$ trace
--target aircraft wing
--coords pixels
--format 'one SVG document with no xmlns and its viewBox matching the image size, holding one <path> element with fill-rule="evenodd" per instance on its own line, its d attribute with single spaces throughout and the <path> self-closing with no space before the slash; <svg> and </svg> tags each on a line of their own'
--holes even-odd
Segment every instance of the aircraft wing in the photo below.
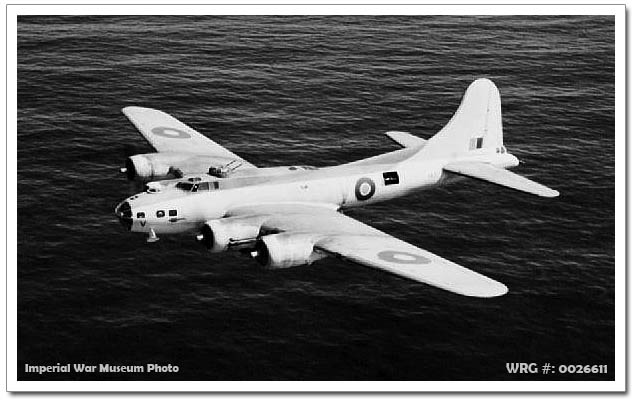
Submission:
<svg viewBox="0 0 634 400">
<path fill-rule="evenodd" d="M 156 151 L 161 152 L 180 152 L 201 154 L 237 160 L 243 163 L 242 168 L 249 167 L 254 168 L 256 167 L 235 154 L 168 114 L 161 111 L 149 108 L 132 106 L 121 109 L 124 114 L 135 126 L 143 136 Z"/>
<path fill-rule="evenodd" d="M 522 191 L 544 197 L 555 197 L 559 196 L 559 192 L 529 179 L 502 168 L 497 167 L 483 162 L 457 162 L 448 164 L 443 168 L 447 171 L 490 182 L 517 190 Z"/>
<path fill-rule="evenodd" d="M 245 207 L 231 211 L 228 216 L 251 215 L 259 215 L 266 216 L 262 230 L 267 231 L 303 234 L 309 234 L 314 244 L 314 248 L 364 266 L 378 269 L 416 281 L 424 283 L 466 296 L 485 297 L 493 297 L 505 294 L 508 290 L 506 286 L 499 282 L 403 241 L 337 212 L 334 208 L 305 205 L 268 205 Z"/>
</svg>

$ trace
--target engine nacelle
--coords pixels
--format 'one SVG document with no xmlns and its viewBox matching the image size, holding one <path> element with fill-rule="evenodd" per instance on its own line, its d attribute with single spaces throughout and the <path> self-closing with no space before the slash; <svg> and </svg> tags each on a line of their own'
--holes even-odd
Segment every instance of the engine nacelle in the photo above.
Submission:
<svg viewBox="0 0 634 400">
<path fill-rule="evenodd" d="M 227 250 L 231 247 L 242 247 L 249 244 L 253 245 L 259 235 L 263 219 L 262 217 L 234 217 L 207 221 L 203 226 L 200 233 L 196 238 L 212 252 L 222 252 Z"/>
<path fill-rule="evenodd" d="M 314 251 L 314 240 L 312 235 L 283 233 L 278 234 L 273 234 L 264 236 L 257 241 L 255 249 L 252 253 L 253 258 L 262 266 L 269 269 L 277 269 L 308 265 L 319 259 L 326 257 L 328 255 Z"/>
<path fill-rule="evenodd" d="M 139 154 L 140 155 L 136 155 L 128 157 L 125 162 L 125 168 L 121 170 L 125 172 L 129 180 L 133 180 L 137 179 L 144 180 L 148 180 L 154 178 L 154 170 L 153 165 L 150 160 L 143 155 Z"/>
<path fill-rule="evenodd" d="M 220 168 L 229 164 L 235 165 L 239 165 L 240 162 L 230 158 L 216 157 L 202 155 L 183 153 L 156 153 L 138 154 L 127 158 L 123 170 L 129 180 L 139 180 L 144 181 L 179 178 L 188 174 L 206 174 L 212 168 Z"/>
</svg>

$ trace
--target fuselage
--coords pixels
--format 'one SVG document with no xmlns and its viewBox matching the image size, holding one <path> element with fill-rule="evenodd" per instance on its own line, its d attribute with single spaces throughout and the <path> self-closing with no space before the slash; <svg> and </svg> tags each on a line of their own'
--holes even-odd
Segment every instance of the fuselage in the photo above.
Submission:
<svg viewBox="0 0 634 400">
<path fill-rule="evenodd" d="M 346 164 L 318 169 L 305 167 L 280 167 L 268 169 L 255 169 L 225 178 L 216 178 L 203 174 L 196 178 L 190 178 L 192 185 L 196 185 L 196 191 L 182 189 L 190 187 L 188 183 L 180 184 L 181 188 L 174 187 L 164 190 L 142 192 L 130 197 L 119 204 L 115 212 L 125 226 L 133 232 L 178 233 L 198 231 L 206 221 L 223 218 L 233 209 L 255 204 L 316 204 L 335 209 L 344 209 L 383 201 L 406 195 L 413 191 L 433 187 L 454 175 L 443 171 L 443 167 L 448 161 L 444 159 L 419 160 L 410 158 L 420 149 L 406 148 L 400 150 Z M 518 165 L 517 159 L 510 154 L 483 153 L 471 154 L 469 160 L 482 160 L 504 168 Z"/>
</svg>

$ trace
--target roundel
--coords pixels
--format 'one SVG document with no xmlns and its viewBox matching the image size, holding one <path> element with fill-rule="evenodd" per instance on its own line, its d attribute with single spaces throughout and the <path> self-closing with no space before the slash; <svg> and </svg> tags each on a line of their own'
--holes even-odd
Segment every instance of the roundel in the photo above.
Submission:
<svg viewBox="0 0 634 400">
<path fill-rule="evenodd" d="M 154 135 L 168 138 L 181 139 L 191 138 L 190 134 L 184 131 L 175 128 L 167 127 L 154 127 L 151 131 Z"/>
<path fill-rule="evenodd" d="M 357 182 L 355 186 L 355 195 L 357 199 L 361 201 L 370 199 L 374 195 L 375 191 L 375 183 L 369 178 L 360 178 Z"/>
<path fill-rule="evenodd" d="M 432 261 L 423 256 L 407 252 L 401 251 L 385 250 L 387 251 L 382 251 L 377 254 L 378 258 L 384 261 L 400 264 L 427 264 Z"/>
</svg>

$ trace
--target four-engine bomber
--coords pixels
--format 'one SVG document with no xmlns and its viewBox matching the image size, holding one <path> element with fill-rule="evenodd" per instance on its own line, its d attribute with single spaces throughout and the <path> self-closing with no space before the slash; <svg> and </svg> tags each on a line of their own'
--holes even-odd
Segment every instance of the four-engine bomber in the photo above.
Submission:
<svg viewBox="0 0 634 400">
<path fill-rule="evenodd" d="M 320 168 L 297 166 L 258 168 L 167 114 L 149 108 L 127 107 L 123 111 L 158 153 L 136 155 L 128 158 L 122 171 L 131 179 L 148 181 L 146 191 L 130 197 L 116 207 L 115 212 L 128 231 L 148 233 L 148 241 L 158 241 L 158 234 L 190 232 L 212 253 L 235 249 L 248 253 L 263 266 L 273 269 L 307 265 L 331 255 L 468 296 L 493 297 L 508 292 L 505 285 L 341 214 L 348 208 L 384 201 L 447 182 L 458 176 L 470 177 L 544 197 L 556 197 L 558 192 L 506 170 L 518 165 L 520 161 L 506 150 L 503 141 L 500 95 L 496 87 L 489 79 L 478 79 L 470 85 L 457 112 L 441 131 L 428 140 L 403 132 L 387 132 L 388 136 L 402 146 L 400 150 L 342 165 Z"/>
</svg>

